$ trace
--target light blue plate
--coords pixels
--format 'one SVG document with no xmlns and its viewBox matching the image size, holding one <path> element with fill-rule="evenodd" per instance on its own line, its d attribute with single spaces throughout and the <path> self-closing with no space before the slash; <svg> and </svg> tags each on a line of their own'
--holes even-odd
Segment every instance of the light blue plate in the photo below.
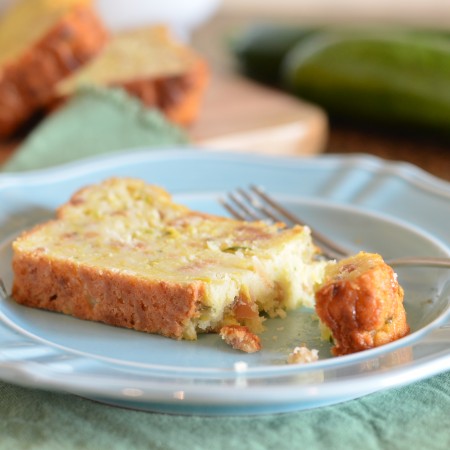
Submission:
<svg viewBox="0 0 450 450">
<path fill-rule="evenodd" d="M 399 280 L 405 290 L 405 303 L 412 332 L 408 337 L 383 347 L 339 358 L 331 358 L 329 345 L 321 340 L 312 310 L 305 309 L 294 312 L 285 319 L 270 320 L 262 337 L 264 350 L 253 355 L 232 350 L 215 335 L 202 335 L 197 342 L 175 341 L 161 337 L 79 320 L 58 314 L 23 307 L 6 298 L 0 302 L 0 377 L 6 381 L 32 387 L 68 392 L 124 407 L 184 414 L 259 414 L 306 409 L 353 399 L 375 391 L 416 381 L 450 369 L 450 328 L 449 324 L 450 271 L 446 269 L 398 268 Z M 251 183 L 260 185 L 313 227 L 352 249 L 378 252 L 387 258 L 412 255 L 450 256 L 450 185 L 410 165 L 387 162 L 368 156 L 325 156 L 314 158 L 279 158 L 173 149 L 161 151 L 135 151 L 97 158 L 48 170 L 0 176 L 0 275 L 9 291 L 12 281 L 10 243 L 20 231 L 52 216 L 55 208 L 66 201 L 76 189 L 111 176 L 133 176 L 163 186 L 173 194 L 175 200 L 194 209 L 226 215 L 217 200 L 227 192 Z M 320 361 L 305 365 L 287 365 L 287 354 L 300 343 L 319 350 Z"/>
</svg>

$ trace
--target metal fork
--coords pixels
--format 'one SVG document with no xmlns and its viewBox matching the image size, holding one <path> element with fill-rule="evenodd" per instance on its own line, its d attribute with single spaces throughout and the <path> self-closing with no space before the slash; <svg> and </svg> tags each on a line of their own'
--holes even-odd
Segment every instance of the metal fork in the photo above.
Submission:
<svg viewBox="0 0 450 450">
<path fill-rule="evenodd" d="M 234 192 L 228 194 L 227 199 L 221 198 L 219 201 L 232 216 L 240 220 L 252 221 L 257 220 L 263 220 L 271 222 L 283 222 L 291 226 L 298 224 L 303 226 L 307 225 L 303 220 L 284 207 L 260 187 L 251 184 L 248 189 L 239 188 Z M 314 230 L 308 225 L 311 230 L 311 234 L 314 242 L 321 250 L 323 257 L 330 259 L 342 259 L 352 255 L 350 251 L 316 230 Z M 424 266 L 431 267 L 450 268 L 450 258 L 413 256 L 385 259 L 386 263 L 393 266 Z"/>
</svg>

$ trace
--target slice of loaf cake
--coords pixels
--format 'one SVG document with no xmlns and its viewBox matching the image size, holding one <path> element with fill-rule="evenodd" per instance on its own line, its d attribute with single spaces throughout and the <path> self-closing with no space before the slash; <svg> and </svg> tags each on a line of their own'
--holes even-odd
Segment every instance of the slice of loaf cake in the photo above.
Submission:
<svg viewBox="0 0 450 450">
<path fill-rule="evenodd" d="M 107 41 L 108 35 L 92 6 L 90 0 L 21 0 L 0 19 L 0 137 L 8 137 L 26 122 L 37 110 L 46 103 L 53 94 L 53 86 L 59 81 L 95 55 Z"/>
<path fill-rule="evenodd" d="M 187 125 L 194 121 L 199 111 L 202 96 L 208 76 L 207 66 L 204 60 L 191 49 L 175 40 L 165 26 L 154 26 L 120 33 L 112 38 L 99 55 L 70 77 L 60 82 L 56 87 L 56 97 L 63 98 L 71 95 L 79 87 L 85 85 L 114 86 L 124 88 L 131 94 L 141 99 L 146 106 L 158 108 L 172 121 L 182 125 Z"/>
<path fill-rule="evenodd" d="M 76 317 L 176 338 L 196 339 L 198 333 L 217 332 L 224 326 L 241 325 L 256 333 L 261 331 L 264 317 L 282 315 L 285 311 L 302 305 L 313 306 L 315 288 L 322 280 L 325 265 L 314 260 L 316 251 L 307 227 L 284 228 L 282 224 L 269 225 L 263 222 L 244 222 L 193 211 L 182 205 L 174 203 L 167 191 L 138 179 L 111 178 L 97 185 L 91 185 L 74 194 L 68 203 L 59 208 L 56 219 L 38 226 L 20 236 L 13 244 L 13 260 L 14 278 L 12 296 L 18 302 L 24 305 L 70 314 Z"/>
</svg>

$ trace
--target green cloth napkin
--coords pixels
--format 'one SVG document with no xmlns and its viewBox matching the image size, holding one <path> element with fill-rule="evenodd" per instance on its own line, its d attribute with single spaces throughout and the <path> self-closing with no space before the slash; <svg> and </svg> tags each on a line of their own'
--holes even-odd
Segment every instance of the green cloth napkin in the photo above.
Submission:
<svg viewBox="0 0 450 450">
<path fill-rule="evenodd" d="M 355 400 L 332 406 L 292 413 L 241 417 L 220 417 L 182 416 L 134 411 L 108 406 L 72 395 L 21 387 L 0 381 L 0 450 L 40 449 L 45 450 L 84 449 L 106 450 L 123 449 L 191 450 L 254 449 L 326 449 L 334 450 L 347 449 L 382 450 L 409 449 L 450 449 L 450 371 L 429 379 L 400 388 L 383 391 Z M 188 142 L 184 133 L 164 120 L 159 114 L 145 110 L 123 92 L 106 90 L 90 90 L 81 92 L 71 101 L 39 126 L 4 168 L 4 170 L 25 170 L 47 166 L 86 156 L 132 147 L 173 145 Z"/>
<path fill-rule="evenodd" d="M 116 151 L 140 147 L 159 147 L 182 145 L 188 142 L 186 134 L 182 129 L 169 123 L 159 112 L 144 107 L 139 101 L 120 89 L 84 87 L 72 99 L 42 122 L 30 135 L 2 168 L 3 171 L 20 171 L 47 167 L 95 155 Z"/>
<path fill-rule="evenodd" d="M 362 398 L 337 405 L 294 413 L 239 417 L 213 417 L 169 415 L 126 410 L 104 405 L 71 395 L 40 391 L 14 386 L 0 382 L 0 449 L 60 450 L 69 449 L 120 450 L 150 449 L 165 450 L 258 450 L 271 449 L 377 450 L 416 449 L 421 450 L 450 449 L 450 372 L 409 386 L 376 393 Z"/>
</svg>

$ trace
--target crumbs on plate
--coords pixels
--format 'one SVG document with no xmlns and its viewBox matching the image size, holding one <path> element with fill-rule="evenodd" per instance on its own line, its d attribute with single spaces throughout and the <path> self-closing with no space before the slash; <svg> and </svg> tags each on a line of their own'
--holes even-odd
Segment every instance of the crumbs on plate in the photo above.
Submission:
<svg viewBox="0 0 450 450">
<path fill-rule="evenodd" d="M 318 360 L 319 358 L 318 354 L 318 350 L 314 349 L 310 349 L 305 346 L 296 346 L 293 350 L 288 356 L 287 361 L 290 364 L 301 364 L 313 362 Z"/>
</svg>

